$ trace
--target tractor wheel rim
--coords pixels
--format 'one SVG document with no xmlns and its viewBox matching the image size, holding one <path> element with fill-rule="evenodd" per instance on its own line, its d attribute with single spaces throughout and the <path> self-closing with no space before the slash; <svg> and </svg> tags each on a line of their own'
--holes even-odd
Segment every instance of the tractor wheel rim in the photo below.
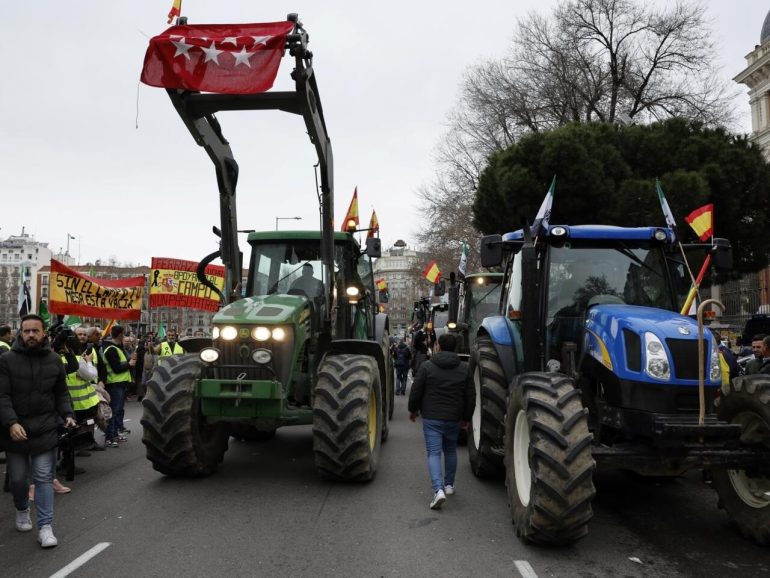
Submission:
<svg viewBox="0 0 770 578">
<path fill-rule="evenodd" d="M 770 506 L 770 479 L 759 477 L 748 476 L 745 470 L 728 470 L 728 477 L 736 494 L 747 506 L 758 509 Z M 758 435 L 760 439 L 767 439 L 768 426 L 762 417 L 751 411 L 747 411 L 736 415 L 730 423 L 739 423 L 743 429 L 742 440 L 747 434 L 751 438 Z M 759 440 L 745 438 L 744 442 L 749 443 Z"/>
<path fill-rule="evenodd" d="M 480 367 L 477 365 L 474 372 L 474 385 L 476 401 L 475 407 L 471 422 L 473 439 L 475 448 L 478 448 L 480 444 L 481 418 L 481 382 Z"/>
<path fill-rule="evenodd" d="M 525 410 L 520 410 L 517 415 L 514 429 L 513 452 L 514 471 L 515 475 L 517 493 L 521 504 L 525 507 L 529 505 L 531 490 L 531 471 L 529 461 L 529 455 L 530 439 L 528 423 Z"/>
</svg>

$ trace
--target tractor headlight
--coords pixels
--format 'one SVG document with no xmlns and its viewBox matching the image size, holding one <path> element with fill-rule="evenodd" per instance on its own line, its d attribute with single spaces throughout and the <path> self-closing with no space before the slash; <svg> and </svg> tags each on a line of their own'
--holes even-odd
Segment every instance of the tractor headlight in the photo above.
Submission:
<svg viewBox="0 0 770 578">
<path fill-rule="evenodd" d="M 260 349 L 253 350 L 252 354 L 252 358 L 255 363 L 262 365 L 269 363 L 272 359 L 272 352 L 267 349 Z"/>
<path fill-rule="evenodd" d="M 271 337 L 271 332 L 269 328 L 262 326 L 255 328 L 252 332 L 253 338 L 258 341 L 266 341 Z"/>
<path fill-rule="evenodd" d="M 218 350 L 214 348 L 205 348 L 200 351 L 200 358 L 203 362 L 208 363 L 213 363 L 217 361 L 220 355 Z"/>
<path fill-rule="evenodd" d="M 715 343 L 711 356 L 709 376 L 711 381 L 717 381 L 721 382 L 722 378 L 722 372 L 721 361 L 718 348 Z"/>
<path fill-rule="evenodd" d="M 219 327 L 214 327 L 212 331 L 212 337 L 214 340 L 218 339 L 220 335 L 220 331 Z"/>
<path fill-rule="evenodd" d="M 286 332 L 283 328 L 279 327 L 277 327 L 272 330 L 271 336 L 272 335 L 273 340 L 278 341 L 283 341 L 286 337 Z"/>
<path fill-rule="evenodd" d="M 663 345 L 656 335 L 650 332 L 645 332 L 645 339 L 646 366 L 645 370 L 647 374 L 656 379 L 663 380 L 668 380 L 671 376 L 669 359 L 667 354 Z"/>
<path fill-rule="evenodd" d="M 226 326 L 220 329 L 220 335 L 223 340 L 230 341 L 235 339 L 238 335 L 238 331 L 236 327 L 232 326 Z"/>
</svg>

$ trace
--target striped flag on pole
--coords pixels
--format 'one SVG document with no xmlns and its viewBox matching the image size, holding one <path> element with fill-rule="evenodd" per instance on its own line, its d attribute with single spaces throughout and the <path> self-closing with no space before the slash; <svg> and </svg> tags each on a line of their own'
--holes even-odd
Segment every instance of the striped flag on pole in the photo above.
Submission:
<svg viewBox="0 0 770 578">
<path fill-rule="evenodd" d="M 430 282 L 435 284 L 439 281 L 441 277 L 441 273 L 436 261 L 432 260 L 424 269 L 422 273 L 423 277 Z"/>
<path fill-rule="evenodd" d="M 713 204 L 707 204 L 695 210 L 685 217 L 685 220 L 696 233 L 701 241 L 705 241 L 713 235 L 713 212 L 714 208 Z"/>
<path fill-rule="evenodd" d="M 173 0 L 172 6 L 168 14 L 168 18 L 167 22 L 169 25 L 173 21 L 174 17 L 177 17 L 181 16 L 181 8 L 182 0 Z"/>
</svg>

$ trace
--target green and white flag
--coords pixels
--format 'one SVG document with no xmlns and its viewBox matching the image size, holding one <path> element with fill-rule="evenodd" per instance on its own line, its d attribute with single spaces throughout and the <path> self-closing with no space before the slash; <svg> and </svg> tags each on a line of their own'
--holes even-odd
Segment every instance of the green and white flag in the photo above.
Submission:
<svg viewBox="0 0 770 578">
<path fill-rule="evenodd" d="M 469 250 L 468 244 L 465 242 L 463 242 L 461 255 L 460 260 L 458 266 L 458 271 L 461 278 L 464 278 L 466 275 L 467 262 Z"/>
<path fill-rule="evenodd" d="M 39 303 L 38 314 L 44 321 L 46 328 L 49 324 L 50 316 L 46 303 L 41 299 Z"/>
<path fill-rule="evenodd" d="M 157 338 L 161 340 L 166 338 L 166 330 L 164 325 L 162 321 L 161 321 L 158 328 L 157 333 Z"/>
</svg>

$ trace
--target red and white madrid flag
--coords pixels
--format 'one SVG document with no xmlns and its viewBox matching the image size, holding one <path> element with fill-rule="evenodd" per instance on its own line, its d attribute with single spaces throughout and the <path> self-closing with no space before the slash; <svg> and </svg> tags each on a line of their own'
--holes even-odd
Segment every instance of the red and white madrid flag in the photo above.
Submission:
<svg viewBox="0 0 770 578">
<path fill-rule="evenodd" d="M 266 91 L 272 88 L 285 47 L 287 34 L 292 31 L 294 23 L 287 21 L 268 23 L 242 24 L 180 25 L 170 27 L 163 33 L 152 38 L 145 57 L 141 81 L 151 86 L 194 91 L 233 94 L 252 94 Z"/>
</svg>

